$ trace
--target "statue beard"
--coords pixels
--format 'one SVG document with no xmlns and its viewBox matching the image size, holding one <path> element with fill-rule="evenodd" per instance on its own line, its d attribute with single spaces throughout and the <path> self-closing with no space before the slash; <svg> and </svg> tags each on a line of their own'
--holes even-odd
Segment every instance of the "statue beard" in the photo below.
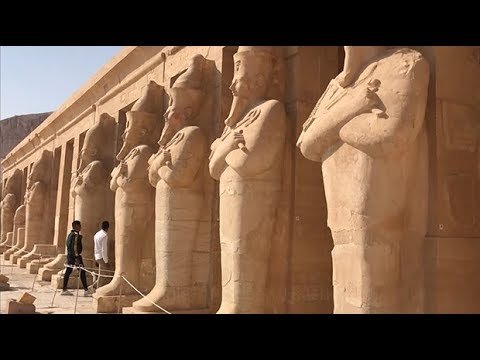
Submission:
<svg viewBox="0 0 480 360">
<path fill-rule="evenodd" d="M 81 173 L 87 165 L 93 161 L 91 158 L 86 156 L 87 155 L 82 155 L 80 159 L 80 163 L 78 168 L 77 173 Z"/>
<path fill-rule="evenodd" d="M 174 136 L 177 133 L 178 129 L 174 126 L 168 123 L 166 123 L 163 129 L 160 139 L 158 143 L 160 147 L 164 147 Z"/>
<path fill-rule="evenodd" d="M 250 105 L 250 98 L 236 96 L 234 95 L 232 104 L 229 115 L 225 121 L 225 124 L 230 127 L 234 126 L 241 118 L 245 113 L 247 109 Z"/>
<path fill-rule="evenodd" d="M 129 142 L 124 140 L 123 145 L 117 156 L 117 160 L 121 161 L 122 160 L 124 159 L 133 148 L 134 146 Z"/>
</svg>

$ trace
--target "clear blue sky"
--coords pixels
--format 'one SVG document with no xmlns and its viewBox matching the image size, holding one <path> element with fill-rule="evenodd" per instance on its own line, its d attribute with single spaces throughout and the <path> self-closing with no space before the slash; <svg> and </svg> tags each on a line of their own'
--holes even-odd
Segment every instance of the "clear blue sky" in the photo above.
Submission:
<svg viewBox="0 0 480 360">
<path fill-rule="evenodd" d="M 0 51 L 0 119 L 7 118 L 16 115 L 54 111 L 115 55 L 124 47 L 121 46 L 1 46 Z"/>
</svg>

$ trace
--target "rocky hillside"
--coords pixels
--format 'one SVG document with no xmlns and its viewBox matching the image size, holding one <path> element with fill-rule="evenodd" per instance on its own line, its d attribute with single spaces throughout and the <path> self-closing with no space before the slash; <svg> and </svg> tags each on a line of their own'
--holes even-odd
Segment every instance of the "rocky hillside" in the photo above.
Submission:
<svg viewBox="0 0 480 360">
<path fill-rule="evenodd" d="M 51 114 L 51 112 L 46 113 L 19 115 L 0 120 L 0 159 L 4 157 L 19 143 Z M 2 177 L 2 169 L 0 164 L 0 180 Z M 2 186 L 0 184 L 0 191 Z"/>
<path fill-rule="evenodd" d="M 0 158 L 3 158 L 9 152 L 22 140 L 30 133 L 49 116 L 51 112 L 46 113 L 19 115 L 4 119 L 0 121 Z"/>
</svg>

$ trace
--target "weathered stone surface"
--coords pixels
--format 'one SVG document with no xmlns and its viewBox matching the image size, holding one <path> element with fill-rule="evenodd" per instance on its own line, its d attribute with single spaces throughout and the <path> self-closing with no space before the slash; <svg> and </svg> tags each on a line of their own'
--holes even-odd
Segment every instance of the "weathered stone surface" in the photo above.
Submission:
<svg viewBox="0 0 480 360">
<path fill-rule="evenodd" d="M 225 122 L 225 128 L 221 137 L 216 139 L 211 146 L 212 151 L 209 160 L 210 176 L 219 181 L 220 207 L 220 228 L 222 283 L 222 302 L 218 313 L 266 313 L 266 293 L 270 254 L 276 221 L 276 210 L 280 199 L 282 182 L 281 176 L 283 164 L 287 123 L 284 104 L 269 97 L 268 92 L 277 79 L 276 67 L 281 60 L 273 47 L 240 47 L 234 57 L 234 76 L 231 87 L 234 96 L 230 113 Z"/>
<path fill-rule="evenodd" d="M 11 300 L 8 304 L 8 314 L 35 314 L 36 310 L 36 309 L 35 305 L 31 304 L 26 304 L 19 302 L 15 300 Z"/>
<path fill-rule="evenodd" d="M 147 296 L 150 300 L 142 299 L 134 303 L 133 307 L 140 311 L 158 312 L 160 310 L 151 302 L 172 310 L 184 310 L 208 308 L 207 291 L 202 291 L 199 297 L 194 285 L 195 274 L 194 257 L 195 244 L 203 212 L 210 212 L 204 200 L 204 183 L 208 145 L 205 134 L 198 125 L 198 115 L 206 97 L 207 86 L 212 74 L 209 64 L 202 55 L 193 57 L 189 67 L 175 82 L 170 91 L 170 105 L 165 114 L 165 124 L 159 142 L 160 150 L 149 159 L 149 178 L 151 185 L 156 188 L 155 221 L 156 285 Z M 209 285 L 200 280 L 198 286 L 204 289 Z"/>
<path fill-rule="evenodd" d="M 275 90 L 263 99 L 276 99 L 285 109 L 284 147 L 278 162 L 282 169 L 278 180 L 254 184 L 255 194 L 241 185 L 259 178 L 247 178 L 228 165 L 220 184 L 205 174 L 202 192 L 204 209 L 199 217 L 191 264 L 192 279 L 186 279 L 188 257 L 180 258 L 169 252 L 156 253 L 152 245 L 162 239 L 188 239 L 189 230 L 172 219 L 185 219 L 190 215 L 181 208 L 162 212 L 166 220 L 151 229 L 151 247 L 138 244 L 146 238 L 138 228 L 147 228 L 145 217 L 125 203 L 136 199 L 117 198 L 117 204 L 124 201 L 122 221 L 133 223 L 123 228 L 120 241 L 130 249 L 121 256 L 111 254 L 111 261 L 121 259 L 119 265 L 111 262 L 111 269 L 140 273 L 138 282 L 152 282 L 140 290 L 146 295 L 154 284 L 155 273 L 162 269 L 162 277 L 157 276 L 170 290 L 177 287 L 169 301 L 184 298 L 208 303 L 207 312 L 229 312 L 222 303 L 222 272 L 225 286 L 223 295 L 234 299 L 235 304 L 246 304 L 244 294 L 265 303 L 253 305 L 263 310 L 234 309 L 238 312 L 312 313 L 348 312 L 394 312 L 422 312 L 420 304 L 426 303 L 425 312 L 480 312 L 480 288 L 476 285 L 480 270 L 476 263 L 480 230 L 479 132 L 478 127 L 480 96 L 480 47 L 411 47 L 429 61 L 430 71 L 425 117 L 426 131 L 414 123 L 412 127 L 428 138 L 428 190 L 421 181 L 426 158 L 417 157 L 414 171 L 406 171 L 409 161 L 399 156 L 394 163 L 388 153 L 384 165 L 393 167 L 388 176 L 380 175 L 379 158 L 367 145 L 378 137 L 378 126 L 359 133 L 357 128 L 372 125 L 366 117 L 338 132 L 352 149 L 354 156 L 339 164 L 363 169 L 363 173 L 351 170 L 347 179 L 328 180 L 328 171 L 322 171 L 322 164 L 306 159 L 295 146 L 303 124 L 332 79 L 342 72 L 343 63 L 355 65 L 354 57 L 337 46 L 284 46 L 275 71 Z M 234 78 L 251 76 L 236 55 L 238 46 L 132 46 L 124 49 L 4 157 L 2 189 L 18 168 L 22 173 L 20 204 L 26 189 L 26 178 L 34 172 L 39 155 L 45 150 L 54 154 L 50 170 L 49 193 L 43 207 L 46 226 L 44 244 L 53 246 L 55 259 L 39 278 L 58 280 L 57 272 L 63 268 L 66 234 L 79 209 L 78 194 L 70 197 L 88 138 L 87 132 L 107 116 L 114 118 L 116 128 L 100 146 L 105 155 L 113 141 L 110 157 L 113 167 L 119 165 L 115 158 L 123 144 L 122 133 L 141 112 L 142 98 L 151 80 L 166 90 L 158 97 L 158 122 L 170 99 L 182 99 L 169 91 L 186 75 L 191 58 L 199 54 L 214 66 L 205 105 L 195 121 L 206 137 L 207 146 L 222 136 L 226 119 L 237 110 L 243 93 L 255 93 L 271 78 L 265 66 L 245 88 L 235 89 L 236 100 L 229 88 Z M 407 82 L 400 80 L 391 86 L 390 78 L 417 71 L 405 60 L 382 77 L 371 75 L 382 82 L 371 86 L 384 103 L 389 119 L 379 118 L 385 124 L 392 124 L 396 107 L 405 108 L 406 95 L 392 105 L 390 101 Z M 240 276 L 230 282 L 226 269 L 227 237 L 239 233 L 241 240 L 250 239 L 251 224 L 256 220 L 273 229 L 266 235 L 254 234 L 256 248 L 241 248 L 239 257 L 231 250 L 231 258 L 239 260 L 231 270 Z M 4 255 L 15 263 L 24 255 L 21 264 L 33 271 L 50 255 L 41 258 L 31 250 L 6 250 Z M 371 226 L 381 214 L 370 212 L 383 201 L 400 198 L 414 178 L 417 186 L 407 194 L 414 210 L 395 200 L 388 206 L 379 206 L 391 221 L 380 221 Z M 269 144 L 272 135 L 253 130 L 257 120 L 241 131 L 247 151 L 254 142 Z M 154 189 L 148 181 L 148 164 L 141 172 L 151 192 L 152 208 L 166 208 L 163 203 L 175 205 L 177 198 L 155 198 Z M 109 254 L 117 243 L 113 191 L 108 206 L 110 210 Z M 350 205 L 363 193 L 375 195 L 365 197 L 368 212 L 352 212 Z M 21 230 L 32 232 L 13 218 L 13 244 L 21 248 Z M 405 207 L 404 231 L 400 231 L 392 210 Z M 419 230 L 424 222 L 426 193 L 428 197 L 428 231 Z M 410 152 L 425 153 L 415 140 L 407 146 Z M 334 251 L 331 231 L 327 227 L 326 193 L 329 204 L 329 220 L 335 241 Z M 236 219 L 227 224 L 222 214 L 233 210 Z M 357 182 L 359 178 L 375 179 L 368 187 Z M 339 82 L 349 82 L 348 72 L 336 77 Z M 352 240 L 373 241 L 374 246 L 366 247 Z M 184 243 L 178 240 L 168 249 L 179 250 Z M 345 202 L 330 212 L 332 200 Z M 98 227 L 95 219 L 88 219 L 84 226 Z M 425 293 L 417 290 L 423 281 L 426 272 Z M 75 271 L 68 286 L 76 289 Z M 265 289 L 257 292 L 255 286 L 265 282 Z M 94 241 L 86 236 L 85 245 L 92 247 Z M 397 184 L 391 196 L 388 190 L 391 183 Z M 156 149 L 159 132 L 150 146 Z M 275 151 L 273 146 L 261 154 L 268 155 Z M 129 178 L 121 186 L 127 192 Z M 247 264 L 252 257 L 256 262 L 254 267 Z M 342 98 L 329 111 L 344 103 Z M 276 211 L 268 214 L 265 209 L 275 207 Z M 91 210 L 99 210 L 93 199 Z M 359 186 L 345 186 L 346 180 Z M 358 229 L 364 219 L 368 226 Z M 388 88 L 394 89 L 388 96 L 384 90 Z M 155 258 L 164 260 L 155 266 Z M 190 285 L 178 286 L 180 280 Z M 423 99 L 419 92 L 414 100 Z M 61 297 L 66 303 L 73 298 Z M 335 153 L 328 160 L 335 162 Z M 2 297 L 5 309 L 8 302 Z M 417 119 L 408 115 L 401 118 Z"/>
<path fill-rule="evenodd" d="M 32 260 L 40 258 L 42 253 L 34 251 L 36 245 L 48 244 L 49 240 L 47 236 L 51 231 L 51 225 L 53 222 L 48 211 L 48 203 L 51 191 L 50 181 L 52 175 L 52 151 L 44 150 L 38 154 L 37 161 L 33 164 L 32 169 L 27 179 L 27 187 L 25 197 L 26 212 L 25 221 L 25 239 L 23 248 L 21 249 L 25 255 L 21 256 L 20 263 L 20 268 L 25 268 L 27 263 Z"/>
<path fill-rule="evenodd" d="M 123 137 L 124 143 L 117 156 L 120 164 L 112 171 L 110 185 L 111 190 L 115 192 L 115 232 L 116 236 L 115 247 L 115 276 L 109 284 L 99 288 L 95 295 L 99 305 L 98 310 L 103 312 L 104 297 L 106 303 L 110 303 L 115 298 L 129 296 L 136 293 L 133 288 L 125 284 L 121 276 L 125 276 L 134 286 L 145 292 L 149 291 L 153 288 L 155 279 L 154 225 L 155 221 L 155 198 L 154 189 L 150 184 L 148 178 L 148 161 L 157 149 L 156 145 L 162 129 L 160 121 L 162 88 L 152 81 L 144 91 L 142 96 L 127 114 L 127 124 Z"/>
<path fill-rule="evenodd" d="M 388 50 L 384 47 L 345 47 L 346 54 L 343 72 L 333 79 L 305 124 L 297 144 L 306 158 L 322 163 L 325 192 L 328 208 L 328 225 L 331 230 L 335 246 L 332 252 L 335 313 L 424 312 L 424 278 L 421 260 L 424 256 L 422 246 L 427 228 L 428 166 L 427 137 L 424 123 L 428 92 L 429 64 L 418 51 L 403 48 Z"/>
<path fill-rule="evenodd" d="M 26 292 L 20 297 L 21 298 L 17 301 L 19 302 L 26 305 L 30 305 L 33 304 L 36 299 L 34 296 Z"/>
</svg>

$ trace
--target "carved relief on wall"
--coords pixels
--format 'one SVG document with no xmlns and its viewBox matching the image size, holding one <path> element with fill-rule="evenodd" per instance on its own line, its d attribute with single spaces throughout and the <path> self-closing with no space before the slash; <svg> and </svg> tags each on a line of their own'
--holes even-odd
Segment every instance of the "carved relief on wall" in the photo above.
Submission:
<svg viewBox="0 0 480 360">
<path fill-rule="evenodd" d="M 442 126 L 445 146 L 448 150 L 465 151 L 472 153 L 476 151 L 478 139 L 478 135 L 480 134 L 480 118 L 475 118 L 473 109 L 471 107 L 444 102 L 442 108 L 443 112 L 442 121 Z"/>
<path fill-rule="evenodd" d="M 472 107 L 445 101 L 440 101 L 441 111 L 441 133 L 438 165 L 439 169 L 440 180 L 443 184 L 442 189 L 446 201 L 446 205 L 443 211 L 447 217 L 441 217 L 439 227 L 445 235 L 472 235 L 480 232 L 480 208 L 479 204 L 480 196 L 480 172 L 479 168 L 480 158 L 479 142 L 480 130 L 480 113 Z M 438 210 L 442 213 L 442 207 Z"/>
</svg>

